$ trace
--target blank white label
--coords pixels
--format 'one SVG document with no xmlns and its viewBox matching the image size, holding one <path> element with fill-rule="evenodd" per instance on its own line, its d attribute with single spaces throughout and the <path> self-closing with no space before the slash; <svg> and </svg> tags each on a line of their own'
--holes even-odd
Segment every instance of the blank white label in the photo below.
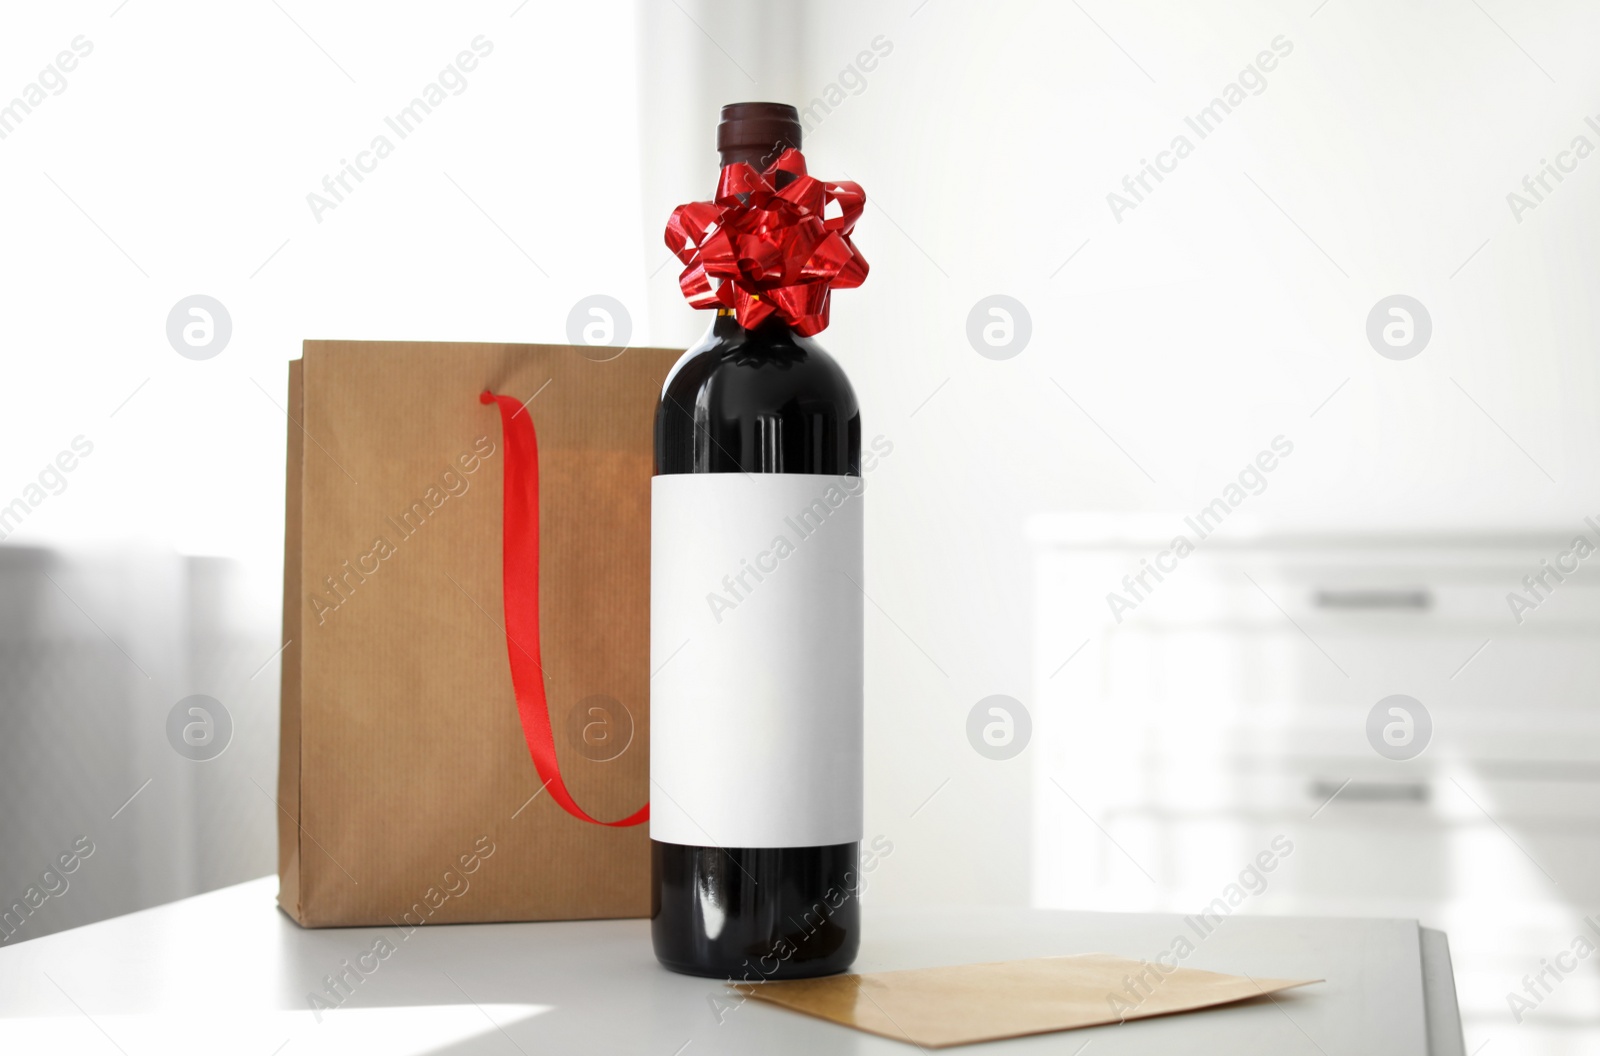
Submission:
<svg viewBox="0 0 1600 1056">
<path fill-rule="evenodd" d="M 680 845 L 734 847 L 806 847 L 859 841 L 862 837 L 863 701 L 863 478 L 799 474 L 702 473 L 653 477 L 651 589 L 651 839 Z"/>
</svg>

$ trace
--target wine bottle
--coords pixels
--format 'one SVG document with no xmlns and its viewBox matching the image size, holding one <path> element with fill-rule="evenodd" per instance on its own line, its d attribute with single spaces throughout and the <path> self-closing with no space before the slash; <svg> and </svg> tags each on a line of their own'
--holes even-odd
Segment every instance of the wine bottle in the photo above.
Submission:
<svg viewBox="0 0 1600 1056">
<path fill-rule="evenodd" d="M 777 312 L 746 328 L 733 308 L 720 307 L 705 338 L 678 361 L 664 385 L 656 416 L 652 517 L 651 799 L 652 933 L 655 956 L 670 970 L 738 981 L 823 975 L 842 971 L 854 961 L 859 943 L 859 844 L 862 837 L 862 533 L 861 420 L 855 393 L 836 361 Z M 745 102 L 724 107 L 717 137 L 723 166 L 745 163 L 762 173 L 786 150 L 800 147 L 801 128 L 793 106 Z M 773 172 L 778 191 L 795 177 Z"/>
</svg>

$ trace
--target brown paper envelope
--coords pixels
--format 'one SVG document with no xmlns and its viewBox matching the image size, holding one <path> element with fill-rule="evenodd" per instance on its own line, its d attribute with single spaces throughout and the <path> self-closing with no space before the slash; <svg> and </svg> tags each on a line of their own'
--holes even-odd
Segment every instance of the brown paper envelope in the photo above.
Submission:
<svg viewBox="0 0 1600 1056">
<path fill-rule="evenodd" d="M 1323 980 L 1255 979 L 1179 967 L 1170 970 L 1148 963 L 1096 952 L 1091 954 L 749 984 L 733 984 L 743 994 L 881 1036 L 934 1048 L 1099 1025 L 1218 1006 Z"/>
</svg>

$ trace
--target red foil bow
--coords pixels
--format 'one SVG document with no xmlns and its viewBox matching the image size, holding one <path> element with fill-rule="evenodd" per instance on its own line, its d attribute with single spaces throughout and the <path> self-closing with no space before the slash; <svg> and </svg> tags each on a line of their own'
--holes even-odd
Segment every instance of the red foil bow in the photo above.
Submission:
<svg viewBox="0 0 1600 1056">
<path fill-rule="evenodd" d="M 849 238 L 864 206 L 865 194 L 855 182 L 826 183 L 807 175 L 802 153 L 791 147 L 762 173 L 743 162 L 724 167 L 714 201 L 686 203 L 674 210 L 666 229 L 666 245 L 686 265 L 680 276 L 680 287 L 693 308 L 732 308 L 741 327 L 751 329 L 775 313 L 803 337 L 813 335 L 829 325 L 830 290 L 860 287 L 868 272 L 868 265 Z M 795 177 L 780 191 L 775 188 L 779 172 Z M 840 214 L 829 218 L 825 213 L 836 203 Z"/>
</svg>

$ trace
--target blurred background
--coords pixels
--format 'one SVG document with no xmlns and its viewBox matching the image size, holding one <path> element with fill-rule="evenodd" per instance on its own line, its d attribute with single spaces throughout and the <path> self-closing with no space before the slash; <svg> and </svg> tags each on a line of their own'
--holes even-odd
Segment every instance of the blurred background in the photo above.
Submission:
<svg viewBox="0 0 1600 1056">
<path fill-rule="evenodd" d="M 1600 598 L 1586 559 L 1600 540 L 1600 378 L 1593 291 L 1600 276 L 1600 69 L 1591 59 L 1600 10 L 1575 2 L 1305 0 L 1301 3 L 843 1 L 242 5 L 109 0 L 9 9 L 0 42 L 0 112 L 2 388 L 0 392 L 0 897 L 9 905 L 82 836 L 95 847 L 69 884 L 0 938 L 12 942 L 273 872 L 286 367 L 306 337 L 568 342 L 590 325 L 636 345 L 688 346 L 708 323 L 683 303 L 660 231 L 673 205 L 711 194 L 719 104 L 765 98 L 801 107 L 811 171 L 867 189 L 857 241 L 874 269 L 864 289 L 839 295 L 823 343 L 845 363 L 865 407 L 866 433 L 894 444 L 873 475 L 867 525 L 868 832 L 894 841 L 870 897 L 890 906 L 960 903 L 1195 912 L 1223 894 L 1263 851 L 1280 856 L 1235 911 L 1413 917 L 1450 931 L 1469 1051 L 1593 1052 L 1600 958 L 1584 960 L 1518 1022 L 1508 997 L 1583 934 L 1600 907 L 1600 726 L 1595 707 Z M 332 208 L 309 201 L 474 40 L 482 61 Z"/>
</svg>

